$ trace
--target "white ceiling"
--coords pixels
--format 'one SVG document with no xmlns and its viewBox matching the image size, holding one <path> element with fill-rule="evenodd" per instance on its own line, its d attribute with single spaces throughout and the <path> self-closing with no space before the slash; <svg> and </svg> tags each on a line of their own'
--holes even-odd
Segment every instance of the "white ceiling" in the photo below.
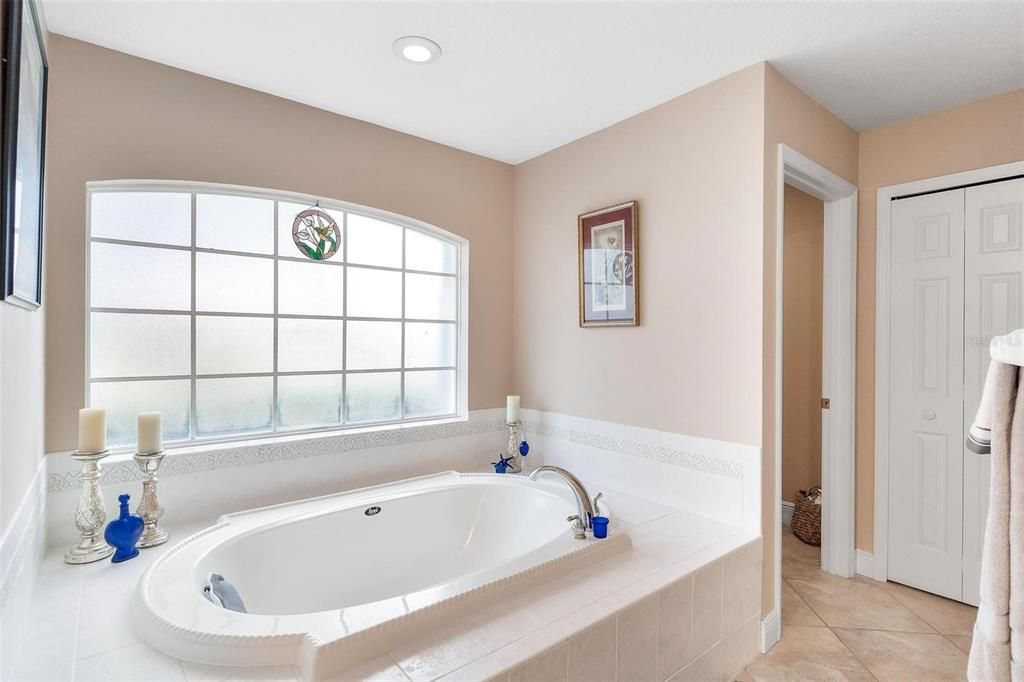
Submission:
<svg viewBox="0 0 1024 682">
<path fill-rule="evenodd" d="M 1024 3 L 510 3 L 172 2 L 112 2 L 43 0 L 45 16 L 51 31 L 374 123 L 507 162 L 519 163 L 761 60 L 769 61 L 795 84 L 856 129 L 864 130 L 1024 86 Z M 407 34 L 425 35 L 439 43 L 445 53 L 438 62 L 424 66 L 403 62 L 392 53 L 392 41 Z"/>
</svg>

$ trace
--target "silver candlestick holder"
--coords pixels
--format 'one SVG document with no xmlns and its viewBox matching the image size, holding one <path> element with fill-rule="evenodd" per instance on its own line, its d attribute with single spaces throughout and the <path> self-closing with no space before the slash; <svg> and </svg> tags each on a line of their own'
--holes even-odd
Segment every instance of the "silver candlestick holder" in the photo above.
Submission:
<svg viewBox="0 0 1024 682">
<path fill-rule="evenodd" d="M 509 437 L 506 449 L 506 456 L 510 458 L 507 471 L 510 473 L 522 473 L 522 468 L 523 460 L 519 450 L 519 431 L 522 421 L 515 421 L 513 422 L 506 422 L 509 432 Z"/>
<path fill-rule="evenodd" d="M 169 534 L 165 529 L 159 527 L 158 523 L 165 510 L 160 503 L 157 493 L 157 479 L 156 474 L 165 456 L 165 450 L 151 453 L 136 453 L 133 458 L 143 473 L 143 492 L 135 513 L 143 519 L 144 525 L 144 530 L 137 544 L 140 549 L 159 545 L 167 541 Z"/>
<path fill-rule="evenodd" d="M 100 485 L 101 469 L 99 462 L 109 454 L 109 449 L 95 452 L 86 452 L 76 451 L 71 455 L 74 460 L 84 463 L 80 477 L 82 482 L 82 490 L 76 511 L 75 524 L 81 535 L 79 543 L 66 551 L 64 561 L 69 564 L 84 564 L 102 560 L 111 556 L 115 550 L 103 540 L 103 533 L 107 519 Z"/>
</svg>

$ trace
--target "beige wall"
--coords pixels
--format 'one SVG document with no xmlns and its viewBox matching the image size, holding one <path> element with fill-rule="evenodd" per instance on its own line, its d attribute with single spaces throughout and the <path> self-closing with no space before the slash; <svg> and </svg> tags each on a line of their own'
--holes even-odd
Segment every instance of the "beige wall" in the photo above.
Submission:
<svg viewBox="0 0 1024 682">
<path fill-rule="evenodd" d="M 787 184 L 784 197 L 783 368 L 783 401 L 782 500 L 794 502 L 799 491 L 821 484 L 821 448 L 822 426 L 820 400 L 822 393 L 822 349 L 824 218 L 824 205 L 822 201 Z"/>
<path fill-rule="evenodd" d="M 857 506 L 856 541 L 858 548 L 873 552 L 874 440 L 874 378 L 876 206 L 878 188 L 973 169 L 1024 160 L 1024 93 L 1023 89 L 941 112 L 865 132 L 860 137 L 859 153 L 857 375 L 856 456 L 857 460 L 856 483 Z"/>
<path fill-rule="evenodd" d="M 765 65 L 764 216 L 764 244 L 774 246 L 776 239 L 776 201 L 777 145 L 784 143 L 852 183 L 857 183 L 858 163 L 858 134 L 786 80 L 770 66 Z M 764 352 L 762 357 L 763 425 L 762 529 L 765 537 L 771 538 L 779 511 L 776 506 L 774 484 L 775 397 L 775 248 L 764 248 L 763 313 Z M 765 614 L 771 610 L 774 600 L 775 574 L 775 549 L 773 543 L 765 543 L 762 607 Z"/>
<path fill-rule="evenodd" d="M 501 406 L 512 385 L 510 283 L 513 170 L 511 166 L 300 104 L 55 35 L 50 50 L 49 170 L 47 271 L 49 339 L 46 351 L 46 450 L 57 451 L 75 447 L 75 412 L 83 403 L 84 361 L 85 187 L 86 181 L 135 178 L 210 181 L 303 192 L 388 210 L 429 222 L 469 239 L 471 252 L 470 295 L 470 408 Z"/>
<path fill-rule="evenodd" d="M 760 364 L 761 350 L 761 229 L 763 68 L 759 64 L 678 97 L 662 105 L 515 167 L 514 278 L 516 387 L 529 407 L 579 416 L 755 445 L 761 442 Z M 641 327 L 580 329 L 577 319 L 578 298 L 576 217 L 581 212 L 633 199 L 639 200 L 638 264 Z"/>
</svg>

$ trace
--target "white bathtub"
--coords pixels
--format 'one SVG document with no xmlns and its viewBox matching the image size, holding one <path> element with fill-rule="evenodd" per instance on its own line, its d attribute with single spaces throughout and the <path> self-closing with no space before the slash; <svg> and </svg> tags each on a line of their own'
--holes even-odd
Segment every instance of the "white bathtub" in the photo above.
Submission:
<svg viewBox="0 0 1024 682">
<path fill-rule="evenodd" d="M 158 559 L 141 577 L 134 595 L 134 613 L 141 636 L 154 647 L 178 658 L 217 665 L 297 665 L 310 680 L 332 675 L 405 639 L 503 598 L 630 547 L 628 536 L 612 527 L 608 539 L 575 540 L 566 517 L 577 510 L 568 487 L 558 479 L 535 482 L 521 476 L 448 472 L 385 485 L 223 516 L 216 525 L 186 539 Z M 218 572 L 237 587 L 249 613 L 236 613 L 212 604 L 201 593 L 210 572 Z"/>
</svg>

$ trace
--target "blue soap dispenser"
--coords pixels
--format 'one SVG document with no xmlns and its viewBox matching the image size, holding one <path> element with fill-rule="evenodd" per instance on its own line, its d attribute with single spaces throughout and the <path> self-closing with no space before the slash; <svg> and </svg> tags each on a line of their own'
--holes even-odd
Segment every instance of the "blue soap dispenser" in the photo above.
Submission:
<svg viewBox="0 0 1024 682">
<path fill-rule="evenodd" d="M 120 514 L 118 518 L 111 521 L 107 526 L 104 533 L 105 541 L 116 548 L 111 561 L 117 563 L 132 559 L 138 555 L 139 551 L 135 546 L 144 529 L 144 522 L 142 518 L 129 512 L 129 506 L 130 494 L 121 494 L 118 499 L 120 504 Z"/>
</svg>

